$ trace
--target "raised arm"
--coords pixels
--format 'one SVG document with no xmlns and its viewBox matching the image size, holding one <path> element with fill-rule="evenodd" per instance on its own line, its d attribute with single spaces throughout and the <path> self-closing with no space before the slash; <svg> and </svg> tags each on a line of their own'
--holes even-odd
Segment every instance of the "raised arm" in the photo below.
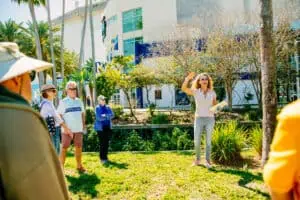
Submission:
<svg viewBox="0 0 300 200">
<path fill-rule="evenodd" d="M 188 87 L 189 82 L 194 78 L 195 74 L 194 72 L 190 72 L 189 74 L 185 79 L 182 85 L 181 90 L 187 94 L 188 95 L 193 95 L 193 91 Z"/>
</svg>

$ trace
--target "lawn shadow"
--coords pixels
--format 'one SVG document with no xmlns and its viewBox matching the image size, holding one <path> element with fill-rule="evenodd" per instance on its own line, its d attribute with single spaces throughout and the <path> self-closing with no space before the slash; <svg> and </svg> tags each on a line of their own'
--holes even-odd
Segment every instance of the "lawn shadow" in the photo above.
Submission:
<svg viewBox="0 0 300 200">
<path fill-rule="evenodd" d="M 98 192 L 95 187 L 96 187 L 97 184 L 101 183 L 101 180 L 95 175 L 97 174 L 90 174 L 84 173 L 79 176 L 80 177 L 75 177 L 68 175 L 66 175 L 67 180 L 70 182 L 69 191 L 70 191 L 75 194 L 81 192 L 86 193 L 84 194 L 89 195 L 93 198 L 97 197 L 98 193 Z"/>
<path fill-rule="evenodd" d="M 270 198 L 269 194 L 259 189 L 251 188 L 248 184 L 255 180 L 258 181 L 263 181 L 262 174 L 263 173 L 258 173 L 257 175 L 250 172 L 236 169 L 223 169 L 211 168 L 210 171 L 218 173 L 220 172 L 229 174 L 234 175 L 240 176 L 240 181 L 239 179 L 238 185 L 242 187 L 257 193 L 265 197 Z"/>
<path fill-rule="evenodd" d="M 161 151 L 135 151 L 130 153 L 138 154 L 149 155 L 153 155 L 161 153 Z"/>
<path fill-rule="evenodd" d="M 126 163 L 115 162 L 110 160 L 111 161 L 106 162 L 108 163 L 103 164 L 103 167 L 108 168 L 113 168 L 124 169 L 128 169 L 128 164 Z"/>
</svg>

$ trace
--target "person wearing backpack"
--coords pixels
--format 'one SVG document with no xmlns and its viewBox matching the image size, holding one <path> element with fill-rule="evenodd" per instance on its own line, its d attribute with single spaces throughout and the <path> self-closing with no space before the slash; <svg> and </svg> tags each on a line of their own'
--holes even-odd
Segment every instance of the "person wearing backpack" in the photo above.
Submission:
<svg viewBox="0 0 300 200">
<path fill-rule="evenodd" d="M 70 132 L 70 130 L 66 125 L 56 110 L 54 106 L 53 101 L 56 96 L 56 89 L 54 85 L 50 84 L 46 84 L 41 87 L 41 91 L 43 99 L 40 105 L 40 113 L 41 115 L 45 120 L 47 124 L 51 139 L 55 149 L 58 155 L 60 154 L 60 145 L 61 131 L 61 127 L 63 127 L 65 131 L 66 132 Z"/>
</svg>

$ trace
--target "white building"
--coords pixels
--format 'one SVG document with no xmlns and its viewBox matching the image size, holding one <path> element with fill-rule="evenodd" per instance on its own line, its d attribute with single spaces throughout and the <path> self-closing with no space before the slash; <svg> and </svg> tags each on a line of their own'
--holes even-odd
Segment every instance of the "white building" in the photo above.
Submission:
<svg viewBox="0 0 300 200">
<path fill-rule="evenodd" d="M 211 29 L 215 25 L 222 25 L 232 24 L 242 30 L 245 24 L 258 24 L 259 0 L 104 0 L 98 1 L 94 5 L 94 22 L 96 49 L 96 61 L 110 60 L 114 55 L 136 55 L 136 47 L 137 43 L 145 43 L 149 44 L 166 40 L 177 30 L 178 26 L 187 25 L 204 29 Z M 65 20 L 65 47 L 79 53 L 80 46 L 81 32 L 83 21 L 84 7 L 80 7 L 68 13 Z M 171 107 L 182 106 L 180 102 L 185 102 L 181 97 L 183 95 L 171 85 L 164 85 L 159 87 L 152 87 L 149 94 L 150 101 L 160 107 Z M 238 105 L 245 104 L 244 94 L 248 92 L 255 94 L 249 80 L 244 80 L 238 82 L 234 90 L 233 105 Z M 147 106 L 146 89 L 138 89 L 133 92 L 133 96 L 137 98 L 138 106 L 143 107 Z M 89 23 L 88 19 L 85 44 L 84 60 L 91 58 L 91 45 Z M 276 13 L 279 8 L 288 7 L 288 0 L 276 0 L 274 3 L 274 12 Z M 122 105 L 128 106 L 124 94 L 121 92 L 114 96 L 114 100 Z M 101 21 L 104 15 L 106 19 L 106 36 L 103 43 L 101 33 Z M 141 61 L 150 64 L 152 58 Z M 256 104 L 257 100 L 254 98 L 249 104 Z M 55 20 L 56 24 L 60 24 L 60 18 Z M 176 40 L 176 34 L 172 39 Z M 300 0 L 298 0 L 298 5 L 300 5 Z"/>
</svg>

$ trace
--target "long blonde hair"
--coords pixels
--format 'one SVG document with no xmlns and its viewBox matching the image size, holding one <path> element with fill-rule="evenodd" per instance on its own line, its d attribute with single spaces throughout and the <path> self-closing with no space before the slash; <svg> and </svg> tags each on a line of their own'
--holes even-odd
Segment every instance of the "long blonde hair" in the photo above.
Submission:
<svg viewBox="0 0 300 200">
<path fill-rule="evenodd" d="M 200 78 L 204 76 L 208 78 L 208 89 L 212 91 L 213 89 L 213 83 L 212 78 L 207 74 L 209 73 L 202 73 L 198 75 L 197 76 L 194 81 L 193 80 L 192 87 L 190 88 L 194 89 L 198 89 L 201 88 L 201 84 L 199 82 Z"/>
</svg>

